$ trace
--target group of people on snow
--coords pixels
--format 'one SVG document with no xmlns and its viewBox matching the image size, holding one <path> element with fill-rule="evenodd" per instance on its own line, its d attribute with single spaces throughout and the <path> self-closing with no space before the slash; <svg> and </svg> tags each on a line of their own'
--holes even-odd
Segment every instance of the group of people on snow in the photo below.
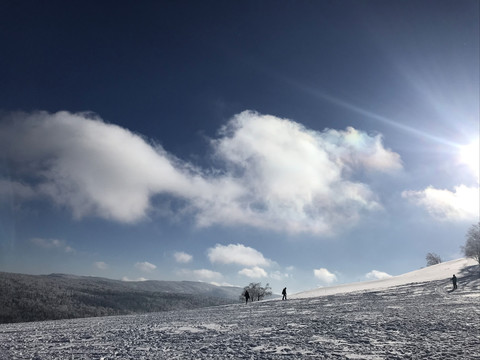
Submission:
<svg viewBox="0 0 480 360">
<path fill-rule="evenodd" d="M 451 280 L 453 285 L 453 289 L 452 291 L 457 289 L 457 278 L 455 274 L 454 274 L 452 278 L 449 280 Z M 286 288 L 287 290 L 286 286 L 282 291 L 282 300 L 287 300 L 287 293 Z M 244 295 L 246 300 L 246 304 L 247 304 L 250 298 L 250 295 L 246 289 Z"/>
</svg>

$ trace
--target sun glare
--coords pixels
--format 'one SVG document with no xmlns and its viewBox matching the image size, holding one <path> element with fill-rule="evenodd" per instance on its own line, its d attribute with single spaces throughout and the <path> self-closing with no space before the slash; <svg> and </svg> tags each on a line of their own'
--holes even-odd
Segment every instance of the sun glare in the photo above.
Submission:
<svg viewBox="0 0 480 360">
<path fill-rule="evenodd" d="M 479 139 L 476 140 L 467 145 L 462 146 L 460 149 L 460 161 L 468 166 L 478 178 L 479 177 L 480 159 L 480 150 Z"/>
</svg>

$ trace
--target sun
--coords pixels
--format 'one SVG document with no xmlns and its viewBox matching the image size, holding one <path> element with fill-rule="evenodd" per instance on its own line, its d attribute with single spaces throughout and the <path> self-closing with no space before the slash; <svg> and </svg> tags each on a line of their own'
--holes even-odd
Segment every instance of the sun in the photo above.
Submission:
<svg viewBox="0 0 480 360">
<path fill-rule="evenodd" d="M 480 158 L 480 151 L 479 138 L 466 145 L 460 147 L 460 151 L 459 153 L 461 162 L 468 166 L 471 171 L 479 178 Z"/>
</svg>

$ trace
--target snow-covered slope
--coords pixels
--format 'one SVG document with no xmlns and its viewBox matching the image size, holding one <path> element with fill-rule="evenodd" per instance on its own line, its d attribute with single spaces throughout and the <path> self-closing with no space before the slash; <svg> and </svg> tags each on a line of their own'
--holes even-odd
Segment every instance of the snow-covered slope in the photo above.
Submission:
<svg viewBox="0 0 480 360">
<path fill-rule="evenodd" d="M 353 283 L 315 289 L 291 295 L 290 299 L 308 298 L 353 292 L 358 291 L 365 291 L 383 289 L 413 283 L 419 283 L 440 280 L 444 280 L 448 281 L 455 273 L 457 277 L 461 277 L 462 270 L 463 270 L 478 263 L 471 258 L 462 258 L 450 261 L 431 266 L 404 274 L 385 279 L 363 282 Z"/>
<path fill-rule="evenodd" d="M 413 272 L 384 281 L 346 285 L 329 291 L 344 292 L 337 295 L 303 298 L 285 301 L 262 301 L 205 308 L 134 315 L 9 324 L 0 324 L 0 360 L 27 359 L 55 360 L 60 359 L 269 359 L 333 359 L 337 360 L 356 359 L 479 359 L 480 313 L 480 268 L 470 261 L 461 259 Z M 449 279 L 454 272 L 459 279 L 458 289 L 453 291 Z"/>
</svg>

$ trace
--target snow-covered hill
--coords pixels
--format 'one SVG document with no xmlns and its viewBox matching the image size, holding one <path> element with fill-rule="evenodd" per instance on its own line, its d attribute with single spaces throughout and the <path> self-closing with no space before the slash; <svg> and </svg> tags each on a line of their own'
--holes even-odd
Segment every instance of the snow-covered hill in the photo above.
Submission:
<svg viewBox="0 0 480 360">
<path fill-rule="evenodd" d="M 207 283 L 187 281 L 151 281 L 129 282 L 96 277 L 81 276 L 61 274 L 39 275 L 29 275 L 0 272 L 0 323 L 35 321 L 111 315 L 120 315 L 184 309 L 190 309 L 209 306 L 237 303 L 243 289 L 238 287 L 215 286 Z"/>
<path fill-rule="evenodd" d="M 417 270 L 404 274 L 384 279 L 364 282 L 353 283 L 315 289 L 297 294 L 291 295 L 290 298 L 306 298 L 346 293 L 358 291 L 369 291 L 383 289 L 413 283 L 419 283 L 440 280 L 446 280 L 451 279 L 454 273 L 457 277 L 461 277 L 469 269 L 478 263 L 470 258 L 462 258 L 442 263 Z"/>
<path fill-rule="evenodd" d="M 27 359 L 238 359 L 472 359 L 480 359 L 480 279 L 479 267 L 463 259 L 403 275 L 390 283 L 376 282 L 384 285 L 361 289 L 351 287 L 349 291 L 327 296 L 307 297 L 285 301 L 279 300 L 220 306 L 186 311 L 175 311 L 149 314 L 11 324 L 0 325 L 0 360 Z M 455 272 L 459 279 L 458 289 L 454 291 L 448 279 Z"/>
</svg>

